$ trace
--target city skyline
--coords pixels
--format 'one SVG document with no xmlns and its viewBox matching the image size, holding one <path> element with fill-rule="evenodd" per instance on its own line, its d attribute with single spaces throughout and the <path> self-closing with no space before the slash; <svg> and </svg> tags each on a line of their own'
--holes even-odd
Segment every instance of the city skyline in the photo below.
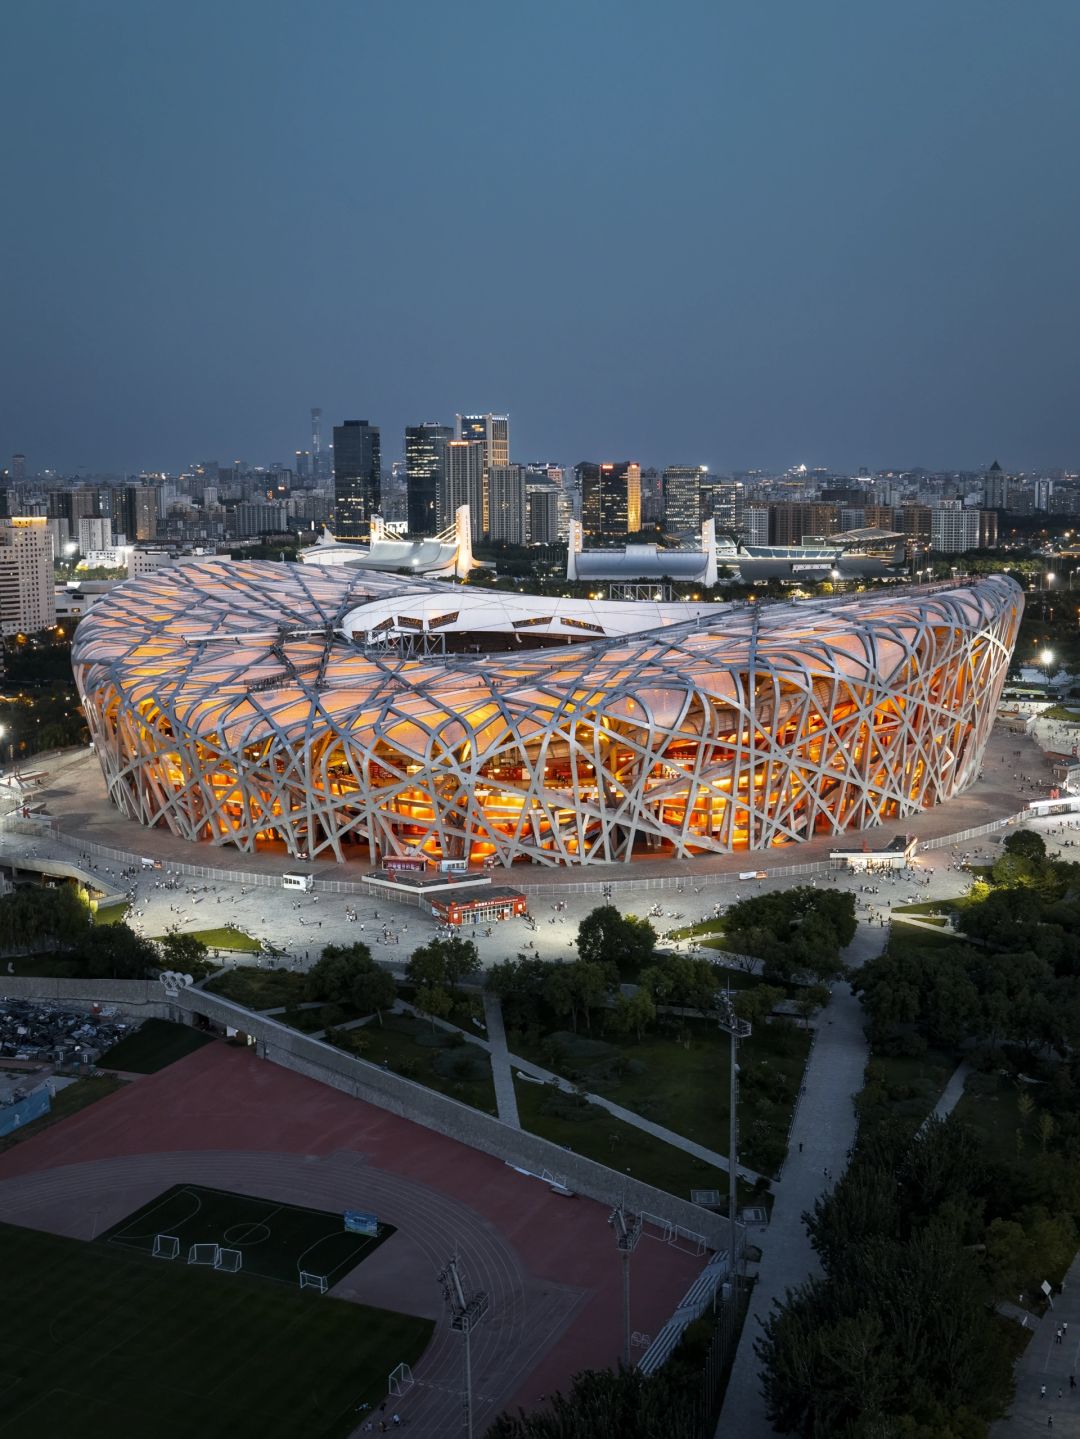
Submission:
<svg viewBox="0 0 1080 1439">
<path fill-rule="evenodd" d="M 843 3 L 739 10 L 688 0 L 669 6 L 558 3 L 529 12 L 474 0 L 468 20 L 433 3 L 266 12 L 250 3 L 159 12 L 119 0 L 92 8 L 9 7 L 0 18 L 0 45 L 20 59 L 6 80 L 8 109 L 28 122 L 8 129 L 0 154 L 12 218 L 0 239 L 7 286 L 0 378 L 0 455 L 21 451 L 60 471 L 178 469 L 198 453 L 286 458 L 305 443 L 304 407 L 319 404 L 329 424 L 365 414 L 397 445 L 405 427 L 472 407 L 513 415 L 517 455 L 633 456 L 642 464 L 706 464 L 721 471 L 825 462 L 839 469 L 886 466 L 1047 468 L 1080 463 L 1071 351 L 1080 305 L 1070 239 L 1080 212 L 1070 145 L 1080 114 L 1069 65 L 1080 40 L 1080 10 L 1053 0 L 1028 14 L 1004 3 L 855 8 Z M 453 211 L 470 164 L 485 170 L 484 203 Z M 616 75 L 623 102 L 607 105 L 596 88 L 598 74 Z M 486 80 L 502 76 L 498 124 L 493 124 Z"/>
</svg>

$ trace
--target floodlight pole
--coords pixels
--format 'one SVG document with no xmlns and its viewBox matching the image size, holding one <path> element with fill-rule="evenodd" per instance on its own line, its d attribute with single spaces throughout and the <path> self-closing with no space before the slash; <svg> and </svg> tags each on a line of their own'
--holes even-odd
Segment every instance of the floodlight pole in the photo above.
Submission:
<svg viewBox="0 0 1080 1439">
<path fill-rule="evenodd" d="M 737 1271 L 741 1266 L 738 1255 L 737 1211 L 738 1155 L 738 1120 L 737 1113 L 738 1091 L 738 1044 L 740 1040 L 749 1038 L 752 1031 L 750 1023 L 736 1014 L 729 995 L 724 995 L 718 1021 L 720 1029 L 730 1036 L 729 1108 L 729 1191 L 728 1195 L 729 1223 L 729 1265 L 734 1295 Z"/>
<path fill-rule="evenodd" d="M 617 1249 L 621 1256 L 623 1277 L 624 1364 L 629 1369 L 631 1354 L 630 1281 L 630 1257 L 640 1238 L 641 1232 L 641 1217 L 627 1213 L 622 1200 L 612 1212 L 608 1221 L 615 1234 Z"/>
<path fill-rule="evenodd" d="M 463 1337 L 464 1385 L 464 1431 L 467 1439 L 474 1439 L 471 1358 L 471 1330 L 482 1321 L 489 1309 L 489 1298 L 484 1291 L 476 1291 L 467 1298 L 459 1271 L 459 1259 L 455 1252 L 438 1276 L 450 1314 L 451 1328 L 461 1333 Z"/>
</svg>

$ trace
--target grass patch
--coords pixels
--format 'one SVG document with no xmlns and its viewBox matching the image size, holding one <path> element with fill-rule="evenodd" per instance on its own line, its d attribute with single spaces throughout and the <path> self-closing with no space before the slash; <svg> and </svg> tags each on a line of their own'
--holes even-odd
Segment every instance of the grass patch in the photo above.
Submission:
<svg viewBox="0 0 1080 1439">
<path fill-rule="evenodd" d="M 222 926 L 192 931 L 184 931 L 187 935 L 200 941 L 210 949 L 219 948 L 248 953 L 260 953 L 261 943 L 245 932 L 233 926 Z M 164 936 L 157 936 L 158 941 Z"/>
<path fill-rule="evenodd" d="M 669 936 L 674 939 L 686 939 L 702 935 L 717 935 L 723 933 L 725 923 L 723 918 L 715 918 L 696 923 L 688 926 L 683 926 L 670 931 Z"/>
<path fill-rule="evenodd" d="M 659 1030 L 638 1042 L 605 1043 L 597 1037 L 555 1032 L 530 1051 L 522 1035 L 512 1035 L 509 1048 L 581 1086 L 718 1153 L 727 1154 L 729 1117 L 728 1099 L 730 1039 L 707 1020 L 667 1019 Z M 776 1173 L 786 1150 L 786 1137 L 810 1047 L 810 1033 L 787 1021 L 774 1021 L 756 1026 L 752 1038 L 740 1047 L 741 1070 L 739 1116 L 743 1163 L 764 1174 Z"/>
<path fill-rule="evenodd" d="M 290 1439 L 301 1433 L 314 1439 L 337 1439 L 357 1427 L 356 1405 L 365 1400 L 376 1407 L 386 1395 L 386 1377 L 399 1361 L 415 1364 L 430 1340 L 433 1325 L 427 1320 L 341 1301 L 247 1277 L 123 1255 L 107 1247 L 0 1224 L 0 1261 L 5 1279 L 6 1323 L 0 1348 L 0 1431 L 9 1434 L 76 1434 L 113 1439 L 186 1439 L 196 1427 L 202 1439 L 228 1439 L 257 1434 L 263 1439 Z"/>
<path fill-rule="evenodd" d="M 281 970 L 263 970 L 244 966 L 229 970 L 211 979 L 205 986 L 206 990 L 255 1011 L 282 1007 L 292 1009 L 306 1001 L 306 977 L 300 973 Z"/>
<path fill-rule="evenodd" d="M 407 1078 L 415 1080 L 462 1103 L 491 1114 L 498 1114 L 489 1057 L 485 1050 L 450 1032 L 432 1028 L 428 1022 L 407 1014 L 386 1013 L 381 1027 L 377 1021 L 353 1030 L 338 1030 L 326 1036 L 336 1046 L 373 1063 L 382 1065 Z"/>
<path fill-rule="evenodd" d="M 163 1192 L 105 1232 L 97 1241 L 152 1258 L 155 1236 L 164 1233 L 179 1239 L 179 1259 L 186 1260 L 191 1244 L 210 1243 L 240 1251 L 243 1274 L 298 1286 L 302 1270 L 321 1275 L 331 1288 L 397 1231 L 394 1226 L 379 1221 L 375 1235 L 346 1231 L 341 1212 L 323 1211 L 196 1185 L 179 1184 Z"/>
<path fill-rule="evenodd" d="M 959 1056 L 946 1050 L 929 1049 L 916 1056 L 896 1056 L 874 1053 L 868 1063 L 864 1088 L 855 1100 L 862 1126 L 870 1127 L 887 1119 L 896 1118 L 906 1121 L 914 1132 L 929 1115 L 959 1062 Z"/>
<path fill-rule="evenodd" d="M 123 922 L 131 908 L 130 902 L 122 900 L 122 902 L 94 909 L 92 913 L 92 922 L 96 925 L 111 925 Z"/>
<path fill-rule="evenodd" d="M 189 1026 L 160 1019 L 149 1019 L 133 1034 L 125 1037 L 103 1055 L 100 1063 L 108 1068 L 135 1073 L 146 1074 L 157 1072 L 211 1042 L 212 1037 Z"/>
<path fill-rule="evenodd" d="M 525 1129 L 557 1144 L 687 1200 L 693 1188 L 714 1188 L 727 1195 L 727 1174 L 611 1115 L 607 1111 L 576 1096 L 563 1093 L 550 1084 L 542 1085 L 514 1078 L 520 1120 Z"/>
<path fill-rule="evenodd" d="M 70 978 L 85 977 L 85 966 L 75 959 L 59 953 L 47 953 L 29 956 L 14 956 L 10 959 L 16 977 Z"/>
<path fill-rule="evenodd" d="M 915 914 L 905 917 L 902 913 L 897 915 L 899 923 L 917 923 L 921 925 L 928 925 L 943 929 L 949 928 L 948 920 L 943 917 L 927 913 Z M 893 914 L 897 913 L 894 907 Z"/>
<path fill-rule="evenodd" d="M 121 1088 L 124 1082 L 110 1075 L 83 1078 L 59 1090 L 53 1099 L 49 1113 L 0 1139 L 0 1153 L 40 1133 Z M 0 1342 L 0 1377 L 3 1371 L 3 1346 Z M 2 1415 L 2 1394 L 0 1394 L 0 1415 Z M 0 1432 L 3 1426 L 0 1418 Z"/>
<path fill-rule="evenodd" d="M 964 1093 L 955 1110 L 957 1117 L 977 1131 L 989 1156 L 995 1160 L 1012 1163 L 1024 1152 L 1036 1152 L 1040 1145 L 1037 1124 L 1037 1107 L 1025 1122 L 1018 1107 L 1021 1094 L 1026 1091 L 1038 1104 L 1039 1086 L 1021 1086 L 1008 1074 L 996 1071 L 989 1074 L 973 1072 L 968 1075 Z"/>
</svg>

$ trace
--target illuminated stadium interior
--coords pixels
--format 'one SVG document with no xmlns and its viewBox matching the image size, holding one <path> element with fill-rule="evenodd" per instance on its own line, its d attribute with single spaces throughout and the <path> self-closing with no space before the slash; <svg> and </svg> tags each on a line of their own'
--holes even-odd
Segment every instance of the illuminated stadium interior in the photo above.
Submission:
<svg viewBox="0 0 1080 1439">
<path fill-rule="evenodd" d="M 865 595 L 842 602 L 731 606 L 553 600 L 356 570 L 221 560 L 176 566 L 124 583 L 97 604 L 76 632 L 74 669 L 112 801 L 128 816 L 190 839 L 368 864 L 403 854 L 556 865 L 758 849 L 895 820 L 950 799 L 977 776 L 1024 605 L 1020 587 L 1003 575 L 949 587 Z"/>
</svg>

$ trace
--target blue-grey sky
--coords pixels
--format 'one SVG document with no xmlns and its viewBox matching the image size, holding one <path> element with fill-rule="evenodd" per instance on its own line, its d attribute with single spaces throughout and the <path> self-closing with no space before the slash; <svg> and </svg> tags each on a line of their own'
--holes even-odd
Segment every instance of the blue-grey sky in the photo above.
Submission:
<svg viewBox="0 0 1080 1439">
<path fill-rule="evenodd" d="M 130 470 L 206 459 L 282 460 L 307 441 L 307 409 L 380 423 L 386 460 L 400 453 L 402 426 L 471 409 L 509 410 L 515 458 L 622 458 L 734 468 L 806 464 L 1079 465 L 1080 177 L 1080 3 L 1058 0 L 350 0 L 27 0 L 0 6 L 0 460 L 24 450 L 32 467 Z"/>
</svg>

